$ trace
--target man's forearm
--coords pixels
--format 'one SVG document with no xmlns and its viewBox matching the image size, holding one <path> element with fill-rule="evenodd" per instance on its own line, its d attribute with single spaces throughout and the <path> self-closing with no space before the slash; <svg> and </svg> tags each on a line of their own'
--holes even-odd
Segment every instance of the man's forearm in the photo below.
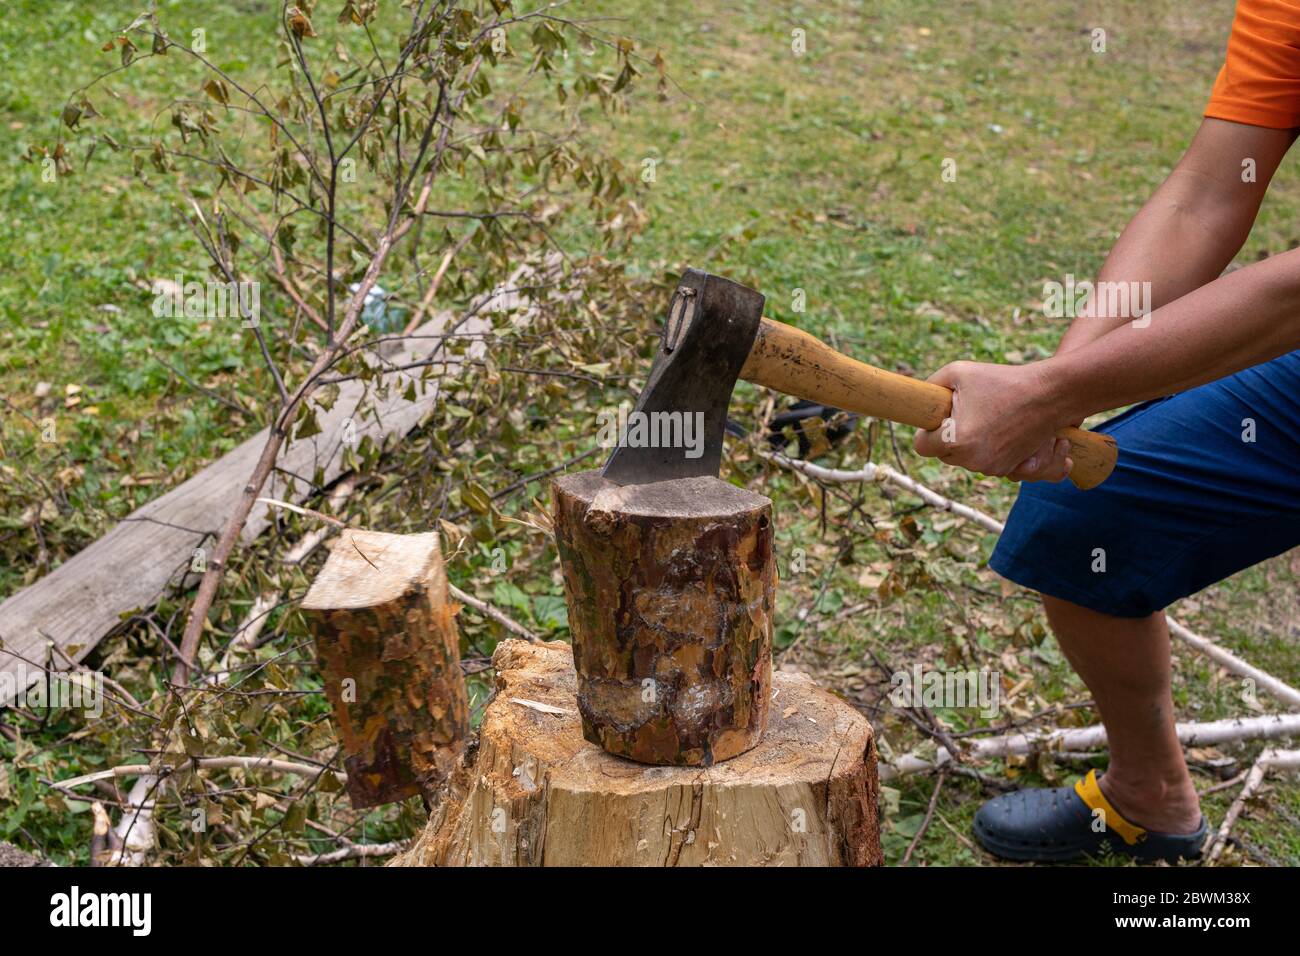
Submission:
<svg viewBox="0 0 1300 956">
<path fill-rule="evenodd" d="M 1203 218 L 1184 195 L 1194 189 L 1191 176 L 1182 176 L 1183 182 L 1167 181 L 1133 219 L 1113 247 L 1097 277 L 1096 286 L 1104 289 L 1104 283 L 1118 283 L 1129 289 L 1145 288 L 1149 291 L 1141 304 L 1151 312 L 1214 280 L 1234 257 L 1250 228 L 1250 217 L 1242 224 L 1238 210 L 1230 210 L 1217 221 L 1227 228 L 1215 228 L 1215 220 Z M 1091 313 L 1077 317 L 1062 338 L 1057 351 L 1069 351 L 1089 343 L 1138 317 L 1131 309 L 1124 313 L 1110 307 L 1116 304 L 1100 294 L 1093 297 Z M 1127 304 L 1136 305 L 1127 295 L 1121 299 Z"/>
<path fill-rule="evenodd" d="M 1146 283 L 1151 296 L 1141 304 L 1149 310 L 1159 309 L 1218 277 L 1243 245 L 1252 226 L 1269 179 L 1291 142 L 1292 133 L 1205 120 L 1184 157 L 1124 230 L 1107 257 L 1096 283 L 1122 283 L 1128 289 Z M 1115 302 L 1096 295 L 1093 314 L 1078 317 L 1061 339 L 1057 352 L 1069 351 L 1090 343 L 1137 316 L 1114 311 Z M 1255 163 L 1254 176 L 1243 176 L 1243 159 Z"/>
<path fill-rule="evenodd" d="M 1062 423 L 1114 408 L 1183 391 L 1300 348 L 1300 250 L 1293 250 L 1229 274 L 1154 311 L 1145 326 L 1127 323 L 1086 344 L 1060 353 L 1039 365 L 1048 400 L 1059 412 Z"/>
</svg>

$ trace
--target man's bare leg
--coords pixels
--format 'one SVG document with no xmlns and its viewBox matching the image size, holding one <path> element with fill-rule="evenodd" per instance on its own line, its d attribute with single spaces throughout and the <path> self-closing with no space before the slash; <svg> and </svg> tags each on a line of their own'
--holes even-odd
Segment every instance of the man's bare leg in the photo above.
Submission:
<svg viewBox="0 0 1300 956">
<path fill-rule="evenodd" d="M 1163 612 L 1137 619 L 1113 617 L 1044 594 L 1043 601 L 1050 622 L 1063 653 L 1091 691 L 1108 734 L 1110 765 L 1101 780 L 1102 790 L 1115 809 L 1130 821 L 1158 833 L 1191 833 L 1199 827 L 1201 818 L 1198 799 L 1176 735 L 1172 704 L 1169 637 Z"/>
</svg>

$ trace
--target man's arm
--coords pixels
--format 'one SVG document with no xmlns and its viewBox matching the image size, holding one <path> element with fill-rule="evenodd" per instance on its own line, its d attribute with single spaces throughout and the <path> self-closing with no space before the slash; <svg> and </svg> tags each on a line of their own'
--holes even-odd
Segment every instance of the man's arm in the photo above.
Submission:
<svg viewBox="0 0 1300 956">
<path fill-rule="evenodd" d="M 1217 278 L 1244 244 L 1274 172 L 1293 141 L 1297 131 L 1268 129 L 1206 118 L 1176 167 L 1123 231 L 1097 275 L 1098 282 L 1151 283 L 1150 309 L 1157 309 Z M 1057 352 L 1078 348 L 1125 324 L 1133 316 L 1106 313 L 1106 301 L 1097 301 L 1098 314 L 1077 318 L 1062 338 Z M 1243 181 L 1243 161 L 1253 162 L 1253 182 Z"/>
<path fill-rule="evenodd" d="M 1192 387 L 1300 347 L 1269 336 L 1280 331 L 1272 324 L 1260 339 L 1227 302 L 1230 317 L 1218 313 L 1225 305 L 1222 294 L 1199 298 L 1193 306 L 1215 311 L 1189 322 L 1185 300 L 1193 290 L 1207 292 L 1233 276 L 1216 280 L 1246 239 L 1269 181 L 1298 132 L 1206 119 L 1179 164 L 1123 232 L 1098 275 L 1098 282 L 1150 282 L 1152 315 L 1143 328 L 1131 325 L 1132 315 L 1105 313 L 1106 301 L 1096 301 L 1094 314 L 1077 318 L 1063 338 L 1053 359 L 1020 368 L 954 362 L 930 378 L 953 389 L 957 443 L 944 443 L 937 432 L 917 432 L 916 450 L 974 470 L 1024 480 L 1062 480 L 1069 466 L 1068 444 L 1053 437 L 1060 424 L 1078 424 L 1089 414 Z M 1300 327 L 1287 273 L 1300 276 L 1300 266 L 1290 253 L 1233 274 L 1246 277 L 1228 284 L 1228 294 L 1258 300 L 1257 291 L 1265 289 L 1264 311 L 1279 311 L 1282 326 Z M 1243 181 L 1243 160 L 1254 160 L 1255 183 Z M 1239 335 L 1225 344 L 1224 325 Z"/>
<path fill-rule="evenodd" d="M 1150 326 L 1124 325 L 1091 342 L 1039 364 L 1044 385 L 1042 400 L 1056 408 L 1061 421 L 1187 390 L 1300 348 L 1300 252 L 1299 248 L 1233 272 L 1153 312 Z"/>
<path fill-rule="evenodd" d="M 930 379 L 954 390 L 955 442 L 943 443 L 940 432 L 917 432 L 917 451 L 972 470 L 994 475 L 1010 475 L 1062 426 L 1100 411 L 1178 392 L 1300 349 L 1300 252 L 1299 248 L 1230 273 L 1155 311 L 1144 326 L 1128 323 L 1092 341 L 1039 362 L 1017 367 L 959 361 L 943 368 Z M 1062 478 L 1068 453 L 1060 457 Z"/>
</svg>

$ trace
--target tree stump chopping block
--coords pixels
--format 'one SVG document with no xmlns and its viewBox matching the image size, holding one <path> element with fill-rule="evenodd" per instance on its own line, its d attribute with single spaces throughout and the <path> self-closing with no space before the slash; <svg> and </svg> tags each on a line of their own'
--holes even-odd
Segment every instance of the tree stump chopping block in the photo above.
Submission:
<svg viewBox="0 0 1300 956">
<path fill-rule="evenodd" d="M 556 539 L 562 567 L 577 674 L 577 701 L 586 738 L 614 754 L 648 764 L 708 766 L 734 757 L 759 743 L 767 719 L 771 673 L 772 616 L 776 573 L 772 546 L 771 501 L 712 477 L 700 477 L 629 486 L 612 484 L 593 471 L 562 476 L 553 482 Z"/>
<path fill-rule="evenodd" d="M 459 634 L 436 533 L 401 535 L 348 529 L 333 542 L 330 555 L 300 606 L 312 627 L 324 682 L 344 749 L 348 792 L 355 807 L 362 808 L 405 799 L 418 793 L 431 794 L 445 782 L 463 748 L 469 725 L 467 696 L 460 664 Z"/>
<path fill-rule="evenodd" d="M 391 866 L 513 866 L 878 865 L 881 861 L 877 813 L 878 784 L 872 730 L 867 720 L 847 703 L 820 689 L 807 676 L 777 671 L 773 677 L 773 717 L 761 741 L 746 753 L 708 768 L 652 767 L 615 757 L 585 739 L 574 701 L 578 681 L 568 645 L 506 640 L 495 651 L 496 691 L 485 712 L 477 746 L 453 775 L 445 800 L 435 809 L 423 834 Z"/>
</svg>

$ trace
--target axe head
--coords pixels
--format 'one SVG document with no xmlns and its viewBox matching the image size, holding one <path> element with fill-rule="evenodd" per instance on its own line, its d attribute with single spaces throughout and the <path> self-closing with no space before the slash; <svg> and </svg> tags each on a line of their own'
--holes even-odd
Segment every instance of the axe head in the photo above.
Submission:
<svg viewBox="0 0 1300 956">
<path fill-rule="evenodd" d="M 756 339 L 765 300 L 760 293 L 727 279 L 691 269 L 684 274 L 670 303 L 658 351 L 648 379 L 618 443 L 604 467 L 602 476 L 618 485 L 641 484 L 688 477 L 718 476 L 727 411 L 734 385 Z"/>
</svg>

